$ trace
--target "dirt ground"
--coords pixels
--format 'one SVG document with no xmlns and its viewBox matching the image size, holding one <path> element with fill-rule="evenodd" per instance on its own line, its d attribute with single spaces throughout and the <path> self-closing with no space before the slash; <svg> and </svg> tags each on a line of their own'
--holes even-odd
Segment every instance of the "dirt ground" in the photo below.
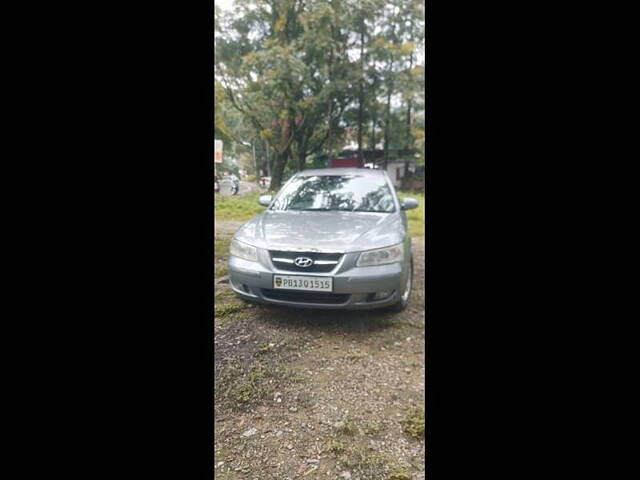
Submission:
<svg viewBox="0 0 640 480">
<path fill-rule="evenodd" d="M 277 480 L 310 479 L 394 480 L 424 479 L 425 446 L 424 439 L 425 318 L 424 311 L 424 239 L 416 237 L 413 241 L 415 273 L 410 306 L 403 312 L 372 311 L 368 312 L 314 311 L 255 305 L 236 299 L 225 281 L 224 255 L 216 254 L 215 385 L 215 475 L 221 479 Z M 241 222 L 216 222 L 216 238 L 225 244 Z"/>
</svg>

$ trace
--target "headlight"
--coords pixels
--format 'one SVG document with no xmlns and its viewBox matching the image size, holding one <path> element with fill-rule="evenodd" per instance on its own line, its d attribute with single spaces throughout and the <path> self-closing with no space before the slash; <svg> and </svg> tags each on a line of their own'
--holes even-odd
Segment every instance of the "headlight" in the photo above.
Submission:
<svg viewBox="0 0 640 480">
<path fill-rule="evenodd" d="M 230 255 L 238 257 L 246 260 L 253 261 L 257 261 L 257 249 L 252 246 L 238 241 L 233 239 L 230 245 Z"/>
<path fill-rule="evenodd" d="M 360 255 L 357 262 L 357 267 L 366 266 L 380 265 L 400 262 L 403 260 L 403 244 L 399 244 L 397 245 L 385 248 L 363 252 Z"/>
</svg>

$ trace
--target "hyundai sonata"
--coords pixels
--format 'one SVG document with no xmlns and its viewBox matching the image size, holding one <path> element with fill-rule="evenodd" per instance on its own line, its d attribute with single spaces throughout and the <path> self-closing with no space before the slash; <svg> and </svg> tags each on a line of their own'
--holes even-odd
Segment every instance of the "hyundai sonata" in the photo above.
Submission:
<svg viewBox="0 0 640 480">
<path fill-rule="evenodd" d="M 388 307 L 400 311 L 407 306 L 412 286 L 413 264 L 405 210 L 418 207 L 417 200 L 409 198 L 400 201 L 386 173 L 381 170 L 349 168 L 300 171 L 286 183 L 275 197 L 263 194 L 258 203 L 268 207 L 264 212 L 246 223 L 237 231 L 231 242 L 228 269 L 231 288 L 239 297 L 257 302 L 308 308 L 353 309 Z"/>
</svg>

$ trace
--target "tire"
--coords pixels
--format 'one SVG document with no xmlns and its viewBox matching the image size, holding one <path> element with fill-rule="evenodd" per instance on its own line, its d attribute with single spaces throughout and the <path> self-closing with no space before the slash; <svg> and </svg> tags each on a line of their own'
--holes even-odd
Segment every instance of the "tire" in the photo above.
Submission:
<svg viewBox="0 0 640 480">
<path fill-rule="evenodd" d="M 413 261 L 411 258 L 410 268 L 410 272 L 406 286 L 405 284 L 405 289 L 398 302 L 397 302 L 388 308 L 394 312 L 400 312 L 406 309 L 409 303 L 411 295 L 411 291 L 413 284 L 413 271 L 414 273 L 413 265 Z M 409 291 L 405 298 L 403 298 L 407 292 L 407 288 Z"/>
</svg>

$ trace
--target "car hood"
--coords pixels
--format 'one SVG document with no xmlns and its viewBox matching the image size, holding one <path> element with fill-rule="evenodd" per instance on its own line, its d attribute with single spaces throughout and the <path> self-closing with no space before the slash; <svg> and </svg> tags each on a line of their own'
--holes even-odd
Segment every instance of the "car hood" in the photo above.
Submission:
<svg viewBox="0 0 640 480">
<path fill-rule="evenodd" d="M 274 250 L 285 250 L 339 252 L 344 253 L 354 251 L 360 251 L 384 247 L 402 242 L 404 235 L 404 228 L 400 215 L 395 213 L 341 212 L 334 211 L 322 212 L 298 211 L 267 211 L 244 224 L 235 235 L 236 239 L 254 246 Z"/>
</svg>

